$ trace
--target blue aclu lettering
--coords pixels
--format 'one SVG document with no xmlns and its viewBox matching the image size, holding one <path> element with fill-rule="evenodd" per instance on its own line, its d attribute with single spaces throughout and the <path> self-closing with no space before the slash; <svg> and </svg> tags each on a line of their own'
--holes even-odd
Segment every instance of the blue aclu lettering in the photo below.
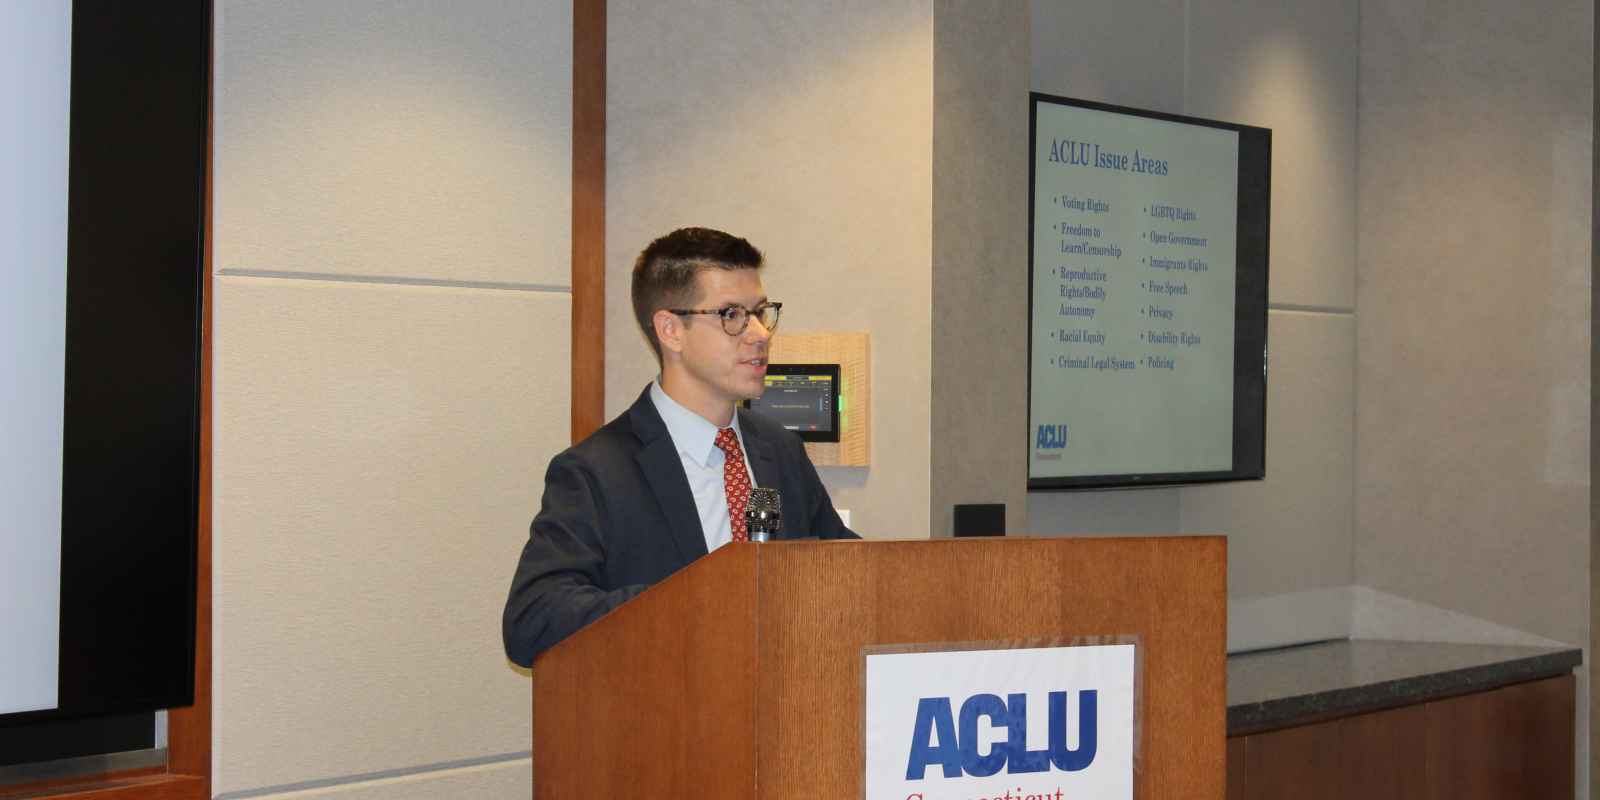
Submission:
<svg viewBox="0 0 1600 800">
<path fill-rule="evenodd" d="M 1013 692 L 1004 699 L 995 694 L 980 694 L 967 698 L 960 708 L 958 722 L 949 697 L 932 697 L 919 699 L 905 779 L 922 781 L 929 766 L 940 766 L 945 778 L 993 776 L 1003 768 L 1010 774 L 1046 772 L 1053 768 L 1068 772 L 1084 770 L 1095 760 L 1097 742 L 1097 690 L 1079 691 L 1078 747 L 1067 748 L 1067 691 L 1053 691 L 1048 694 L 1048 732 L 1046 749 L 1028 749 L 1027 695 Z M 978 726 L 981 717 L 987 717 L 992 727 L 1006 729 L 1007 741 L 994 743 L 987 754 L 980 754 Z"/>
<path fill-rule="evenodd" d="M 1062 449 L 1066 447 L 1068 440 L 1068 425 L 1064 424 L 1047 424 L 1037 426 L 1036 435 L 1036 449 Z"/>
</svg>

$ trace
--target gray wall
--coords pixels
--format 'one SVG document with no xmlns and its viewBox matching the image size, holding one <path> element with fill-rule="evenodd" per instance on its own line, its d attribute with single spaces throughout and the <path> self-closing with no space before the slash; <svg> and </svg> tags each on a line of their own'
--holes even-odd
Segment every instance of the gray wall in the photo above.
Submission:
<svg viewBox="0 0 1600 800">
<path fill-rule="evenodd" d="M 1259 483 L 1118 492 L 1030 493 L 1027 499 L 1030 527 L 1037 534 L 1223 532 L 1230 538 L 1230 595 L 1236 598 L 1303 594 L 1312 608 L 1289 638 L 1309 638 L 1348 631 L 1348 610 L 1322 608 L 1341 599 L 1316 590 L 1349 585 L 1353 576 L 1353 505 L 1355 317 L 1354 311 L 1356 174 L 1358 10 L 1356 1 L 1238 2 L 1193 13 L 1184 0 L 1146 0 L 1108 5 L 1034 0 L 1032 37 L 1033 87 L 1039 91 L 1273 128 L 1273 189 L 1269 326 L 1268 479 Z"/>
<path fill-rule="evenodd" d="M 1543 0 L 1520 4 L 1437 4 L 1408 0 L 1367 0 L 1362 7 L 1359 227 L 1356 581 L 1365 586 L 1554 640 L 1587 645 L 1590 632 L 1590 437 L 1591 377 L 1585 356 L 1590 352 L 1593 175 L 1593 3 L 1582 0 Z M 1587 713 L 1579 716 L 1580 776 L 1587 767 Z M 1580 673 L 1579 704 L 1587 708 L 1588 676 Z"/>
<path fill-rule="evenodd" d="M 1230 538 L 1230 641 L 1272 642 L 1345 634 L 1511 642 L 1588 644 L 1589 630 L 1590 375 L 1589 364 L 1593 122 L 1593 4 L 1576 0 L 1458 4 L 1406 0 L 1245 2 L 1203 8 L 1180 0 L 1117 4 L 1035 1 L 1032 24 L 1034 87 L 1049 92 L 1264 125 L 1275 130 L 1267 482 L 1120 493 L 1029 494 L 1029 521 L 1037 533 L 1224 531 Z M 1578 732 L 1579 752 L 1587 754 L 1586 714 Z"/>
<path fill-rule="evenodd" d="M 1023 348 L 993 346 L 1026 340 L 1028 309 L 1027 262 L 1027 196 L 1017 188 L 1028 185 L 1027 116 L 1029 25 L 1027 5 L 1006 0 L 940 0 L 935 4 L 934 47 L 932 339 L 930 532 L 934 536 L 952 535 L 952 505 L 963 503 L 1005 503 L 1009 531 L 1026 531 L 1026 463 L 1016 441 L 1026 429 L 1026 357 Z"/>
<path fill-rule="evenodd" d="M 1592 4 L 1575 0 L 1542 0 L 1519 7 L 1452 7 L 1399 0 L 1369 0 L 1363 5 L 1361 139 L 1357 506 L 1357 582 L 1561 641 L 1587 642 L 1588 457 L 1590 380 L 1587 365 L 1589 315 Z"/>
<path fill-rule="evenodd" d="M 786 303 L 779 335 L 802 331 L 868 331 L 871 335 L 873 423 L 870 468 L 823 467 L 819 469 L 837 507 L 852 511 L 852 527 L 871 537 L 926 537 L 929 529 L 929 429 L 932 211 L 933 1 L 727 4 L 710 0 L 617 0 L 608 4 L 606 408 L 609 416 L 626 409 L 658 369 L 633 319 L 628 298 L 632 260 L 652 239 L 682 225 L 711 226 L 746 236 L 768 256 L 763 280 L 770 296 Z"/>
</svg>

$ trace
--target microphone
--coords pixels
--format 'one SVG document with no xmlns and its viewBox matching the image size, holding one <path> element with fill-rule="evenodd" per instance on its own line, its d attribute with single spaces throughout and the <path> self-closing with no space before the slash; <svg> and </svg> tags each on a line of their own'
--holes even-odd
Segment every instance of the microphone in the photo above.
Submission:
<svg viewBox="0 0 1600 800">
<path fill-rule="evenodd" d="M 752 488 L 746 504 L 745 517 L 750 542 L 767 542 L 772 534 L 778 533 L 781 528 L 781 508 L 779 494 L 774 488 Z"/>
</svg>

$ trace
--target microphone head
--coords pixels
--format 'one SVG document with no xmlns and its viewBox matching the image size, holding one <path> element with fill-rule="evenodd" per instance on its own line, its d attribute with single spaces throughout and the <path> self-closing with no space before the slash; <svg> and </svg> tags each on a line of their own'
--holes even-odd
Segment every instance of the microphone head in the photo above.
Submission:
<svg viewBox="0 0 1600 800">
<path fill-rule="evenodd" d="M 747 515 L 756 511 L 781 515 L 779 495 L 776 489 L 757 487 L 752 489 L 747 501 Z"/>
<path fill-rule="evenodd" d="M 779 493 L 774 489 L 757 487 L 752 489 L 746 503 L 745 517 L 747 530 L 753 541 L 766 541 L 768 535 L 779 532 L 781 525 L 781 507 Z"/>
</svg>

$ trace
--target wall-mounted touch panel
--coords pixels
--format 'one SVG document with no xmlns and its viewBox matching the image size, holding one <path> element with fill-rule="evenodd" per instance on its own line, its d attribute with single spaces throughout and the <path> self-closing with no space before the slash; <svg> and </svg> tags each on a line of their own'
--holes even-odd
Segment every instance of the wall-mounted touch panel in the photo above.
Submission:
<svg viewBox="0 0 1600 800">
<path fill-rule="evenodd" d="M 840 376 L 836 401 L 838 410 L 838 442 L 808 441 L 804 447 L 816 466 L 869 466 L 871 435 L 870 338 L 866 332 L 845 333 L 780 333 L 771 340 L 769 357 L 772 364 L 838 364 Z"/>
</svg>

